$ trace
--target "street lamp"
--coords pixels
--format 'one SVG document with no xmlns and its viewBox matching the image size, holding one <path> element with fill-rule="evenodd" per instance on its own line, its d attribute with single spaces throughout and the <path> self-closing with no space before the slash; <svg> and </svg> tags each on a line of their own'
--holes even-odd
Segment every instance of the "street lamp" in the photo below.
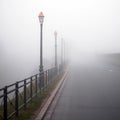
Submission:
<svg viewBox="0 0 120 120">
<path fill-rule="evenodd" d="M 61 67 L 63 67 L 63 53 L 64 55 L 63 50 L 63 40 L 65 39 L 61 38 Z"/>
<path fill-rule="evenodd" d="M 43 26 L 44 16 L 42 12 L 40 12 L 38 16 L 40 24 L 40 60 L 39 73 L 39 83 L 40 91 L 43 86 L 44 88 L 44 78 L 43 65 L 43 48 L 42 43 L 43 45 L 42 40 L 42 34 Z"/>
<path fill-rule="evenodd" d="M 57 31 L 54 32 L 55 40 L 55 66 L 57 69 Z"/>
<path fill-rule="evenodd" d="M 39 69 L 40 73 L 43 72 L 43 53 L 42 40 L 42 34 L 43 26 L 44 16 L 42 12 L 40 12 L 38 16 L 40 24 L 40 68 Z"/>
</svg>

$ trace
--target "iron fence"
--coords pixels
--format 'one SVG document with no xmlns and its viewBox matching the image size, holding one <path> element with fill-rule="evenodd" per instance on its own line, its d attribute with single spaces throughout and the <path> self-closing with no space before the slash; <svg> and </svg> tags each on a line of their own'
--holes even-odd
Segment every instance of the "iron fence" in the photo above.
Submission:
<svg viewBox="0 0 120 120">
<path fill-rule="evenodd" d="M 1 101 L 0 110 L 0 119 L 3 120 L 8 120 L 13 116 L 17 116 L 19 115 L 19 111 L 23 108 L 26 108 L 28 103 L 32 101 L 33 97 L 37 96 L 38 93 L 43 89 L 47 87 L 47 86 L 58 73 L 56 72 L 58 71 L 57 68 L 52 68 L 50 69 L 45 71 L 41 73 L 37 74 L 25 79 L 4 87 L 0 89 L 0 103 Z"/>
</svg>

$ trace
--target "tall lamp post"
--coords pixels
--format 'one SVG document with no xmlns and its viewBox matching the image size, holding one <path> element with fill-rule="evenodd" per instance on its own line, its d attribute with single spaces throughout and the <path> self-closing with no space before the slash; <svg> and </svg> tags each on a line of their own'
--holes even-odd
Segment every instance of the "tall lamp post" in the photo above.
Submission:
<svg viewBox="0 0 120 120">
<path fill-rule="evenodd" d="M 63 50 L 63 38 L 61 38 L 61 67 L 63 67 L 63 53 L 64 55 Z"/>
<path fill-rule="evenodd" d="M 55 40 L 55 67 L 57 68 L 58 67 L 57 62 L 57 31 L 54 32 Z"/>
<path fill-rule="evenodd" d="M 42 12 L 40 12 L 38 16 L 40 24 L 40 64 L 39 71 L 40 73 L 43 72 L 43 45 L 42 47 L 43 42 L 43 38 L 42 33 L 43 35 L 42 31 L 43 33 L 43 26 L 44 16 Z"/>
<path fill-rule="evenodd" d="M 43 41 L 42 42 L 43 38 L 43 35 L 42 37 L 43 31 L 43 26 L 44 16 L 42 12 L 40 12 L 38 16 L 40 24 L 40 60 L 39 73 L 39 78 L 40 84 L 39 82 L 40 91 L 43 86 L 44 88 L 44 79 L 43 66 L 43 45 L 42 47 Z"/>
</svg>

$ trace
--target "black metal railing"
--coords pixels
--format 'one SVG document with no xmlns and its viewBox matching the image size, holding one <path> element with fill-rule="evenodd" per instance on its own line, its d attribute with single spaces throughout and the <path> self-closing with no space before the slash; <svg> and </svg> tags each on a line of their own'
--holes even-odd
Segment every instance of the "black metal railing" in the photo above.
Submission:
<svg viewBox="0 0 120 120">
<path fill-rule="evenodd" d="M 56 68 L 52 68 L 48 70 L 47 70 L 42 73 L 37 74 L 25 79 L 4 87 L 5 88 L 0 89 L 0 103 L 1 101 L 0 110 L 0 120 L 8 120 L 13 116 L 17 116 L 19 115 L 19 111 L 23 108 L 26 108 L 28 103 L 31 101 L 32 101 L 33 97 L 37 96 L 38 93 L 42 91 L 42 89 L 46 88 L 48 85 L 54 78 L 58 73 L 58 69 Z"/>
</svg>

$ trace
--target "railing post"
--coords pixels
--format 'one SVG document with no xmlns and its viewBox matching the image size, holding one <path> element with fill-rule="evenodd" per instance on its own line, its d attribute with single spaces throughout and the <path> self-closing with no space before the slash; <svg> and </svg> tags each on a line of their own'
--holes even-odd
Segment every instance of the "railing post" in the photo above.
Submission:
<svg viewBox="0 0 120 120">
<path fill-rule="evenodd" d="M 47 86 L 49 83 L 49 68 L 47 71 L 48 76 L 47 77 Z"/>
<path fill-rule="evenodd" d="M 39 73 L 39 89 L 41 93 L 41 73 Z"/>
<path fill-rule="evenodd" d="M 40 74 L 41 85 L 41 89 L 44 89 L 44 72 L 43 70 Z"/>
<path fill-rule="evenodd" d="M 7 117 L 8 113 L 7 108 L 7 86 L 5 86 L 4 91 L 4 113 L 3 117 L 4 115 L 4 120 L 8 120 Z"/>
<path fill-rule="evenodd" d="M 37 87 L 38 87 L 37 80 L 37 74 L 35 77 L 36 83 L 36 97 L 37 95 L 38 88 Z"/>
<path fill-rule="evenodd" d="M 19 112 L 18 108 L 19 104 L 18 106 L 19 102 L 18 104 L 19 99 L 18 94 L 18 88 L 19 90 L 18 86 L 18 82 L 16 82 L 16 86 L 15 90 L 16 88 L 15 93 L 15 104 L 16 116 L 18 116 L 18 112 Z"/>
<path fill-rule="evenodd" d="M 26 78 L 24 81 L 24 108 L 26 108 Z"/>
<path fill-rule="evenodd" d="M 43 88 L 45 88 L 45 72 L 43 72 Z"/>
<path fill-rule="evenodd" d="M 46 81 L 45 85 L 46 83 L 46 89 L 47 87 L 47 81 L 48 77 L 47 74 L 48 72 L 46 70 Z"/>
<path fill-rule="evenodd" d="M 44 70 L 42 73 L 42 85 L 44 91 L 44 81 L 45 83 L 44 74 Z"/>
<path fill-rule="evenodd" d="M 32 76 L 30 79 L 30 97 L 32 101 Z"/>
<path fill-rule="evenodd" d="M 47 69 L 47 85 L 48 85 L 48 81 L 49 77 L 48 76 L 49 76 L 48 71 Z"/>
</svg>

